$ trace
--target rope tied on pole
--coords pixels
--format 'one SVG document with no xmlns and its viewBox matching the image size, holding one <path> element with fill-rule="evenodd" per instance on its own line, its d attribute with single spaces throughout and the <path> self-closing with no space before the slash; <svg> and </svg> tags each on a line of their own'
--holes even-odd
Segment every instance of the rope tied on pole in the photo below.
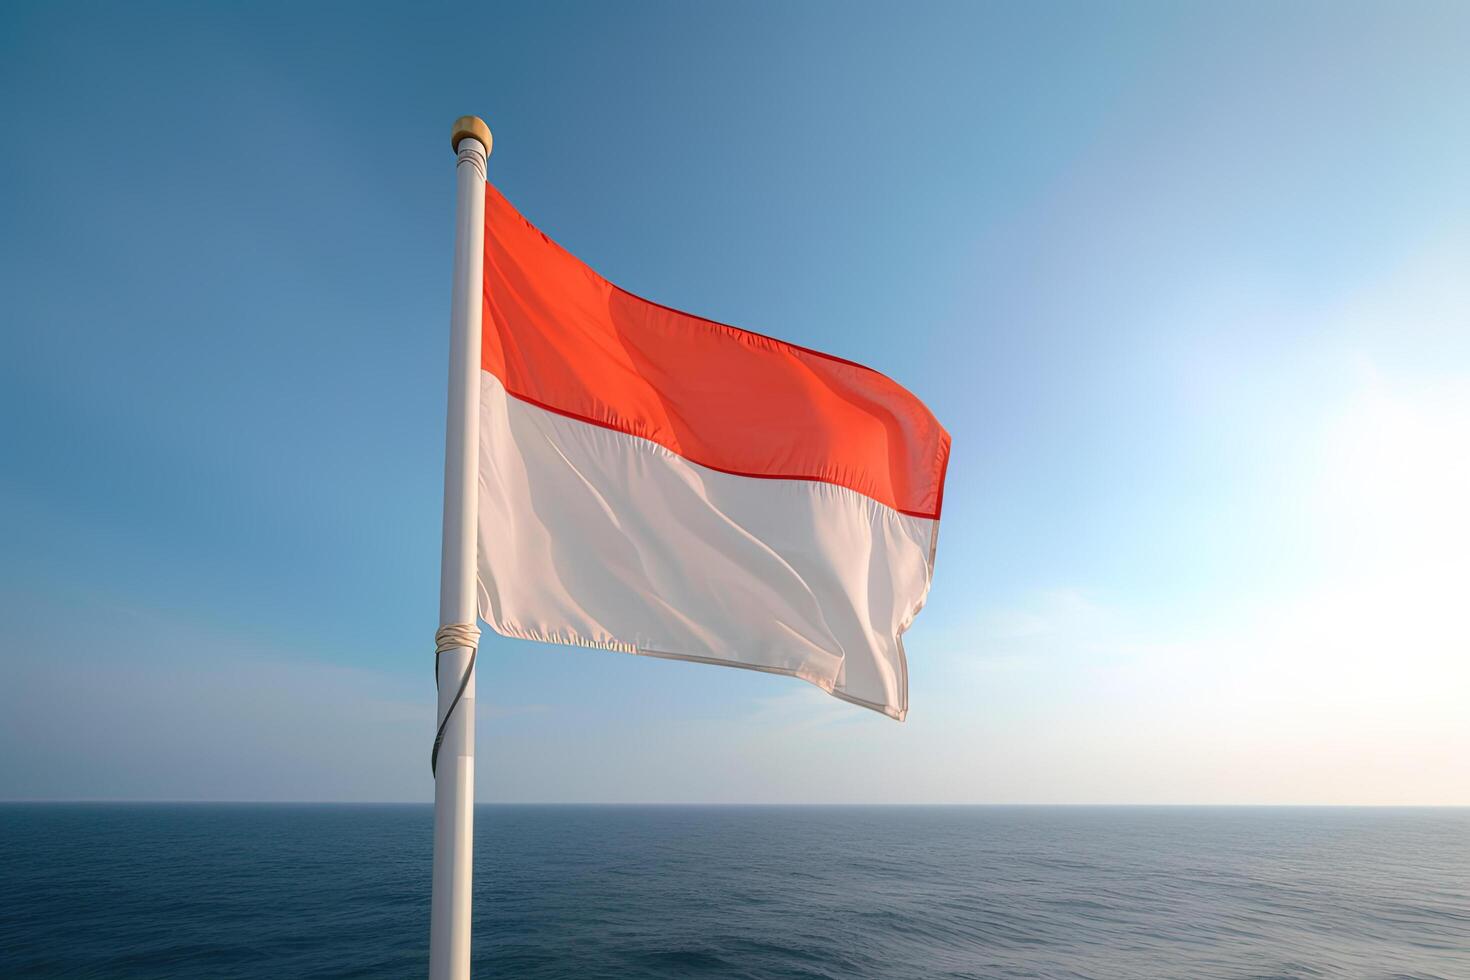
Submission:
<svg viewBox="0 0 1470 980">
<path fill-rule="evenodd" d="M 475 665 L 481 632 L 474 623 L 454 623 L 442 625 L 435 633 L 435 671 L 436 691 L 439 686 L 439 658 L 443 653 L 462 648 L 469 648 L 471 653 L 453 700 L 439 723 L 431 752 L 431 774 L 437 776 L 437 760 L 447 726 L 466 689 Z"/>
</svg>

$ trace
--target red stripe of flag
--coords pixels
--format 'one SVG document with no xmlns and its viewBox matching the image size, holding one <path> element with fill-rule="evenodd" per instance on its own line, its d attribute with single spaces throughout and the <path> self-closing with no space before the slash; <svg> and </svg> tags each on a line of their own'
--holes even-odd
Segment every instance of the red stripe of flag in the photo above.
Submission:
<svg viewBox="0 0 1470 980">
<path fill-rule="evenodd" d="M 699 465 L 744 476 L 822 481 L 852 489 L 905 514 L 938 519 L 950 442 L 948 435 L 920 400 L 890 379 L 861 365 L 652 303 L 612 285 L 528 223 L 492 185 L 487 185 L 482 365 L 517 398 L 570 417 L 651 440 Z"/>
</svg>

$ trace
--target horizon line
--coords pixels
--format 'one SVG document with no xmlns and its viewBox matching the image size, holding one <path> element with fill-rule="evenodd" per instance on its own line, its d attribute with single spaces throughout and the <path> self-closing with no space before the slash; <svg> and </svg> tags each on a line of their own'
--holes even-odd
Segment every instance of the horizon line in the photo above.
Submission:
<svg viewBox="0 0 1470 980">
<path fill-rule="evenodd" d="M 878 802 L 867 801 L 813 802 L 646 801 L 474 801 L 475 807 L 620 807 L 839 808 L 843 807 L 1008 808 L 1221 809 L 1470 809 L 1470 803 L 1313 803 L 1273 802 L 1269 803 L 1175 802 Z M 100 798 L 0 798 L 0 806 L 49 805 L 111 805 L 270 806 L 393 806 L 432 808 L 434 801 L 311 800 L 267 799 L 263 800 Z"/>
</svg>

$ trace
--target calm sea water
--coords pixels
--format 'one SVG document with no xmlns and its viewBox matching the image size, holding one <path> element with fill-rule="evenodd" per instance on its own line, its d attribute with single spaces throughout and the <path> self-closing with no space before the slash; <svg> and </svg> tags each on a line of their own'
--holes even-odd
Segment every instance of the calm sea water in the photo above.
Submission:
<svg viewBox="0 0 1470 980">
<path fill-rule="evenodd" d="M 478 975 L 539 978 L 656 977 L 840 978 L 1015 977 L 1470 977 L 1470 810 L 940 807 L 509 807 L 478 808 L 474 958 Z M 0 977 L 242 978 L 423 976 L 426 966 L 432 813 L 423 806 L 13 804 L 0 806 Z"/>
</svg>

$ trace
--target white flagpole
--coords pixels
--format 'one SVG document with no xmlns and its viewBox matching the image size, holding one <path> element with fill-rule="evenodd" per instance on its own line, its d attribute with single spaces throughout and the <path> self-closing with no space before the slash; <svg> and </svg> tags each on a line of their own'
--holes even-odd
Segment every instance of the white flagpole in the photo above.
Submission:
<svg viewBox="0 0 1470 980">
<path fill-rule="evenodd" d="M 474 647 L 476 622 L 479 395 L 486 165 L 492 142 L 488 126 L 478 117 L 467 116 L 455 121 L 451 142 L 457 153 L 457 198 L 447 418 L 441 579 L 440 632 L 437 638 L 438 717 L 443 739 L 436 744 L 434 847 L 429 971 L 431 980 L 469 980 L 470 962 L 475 706 Z"/>
</svg>

